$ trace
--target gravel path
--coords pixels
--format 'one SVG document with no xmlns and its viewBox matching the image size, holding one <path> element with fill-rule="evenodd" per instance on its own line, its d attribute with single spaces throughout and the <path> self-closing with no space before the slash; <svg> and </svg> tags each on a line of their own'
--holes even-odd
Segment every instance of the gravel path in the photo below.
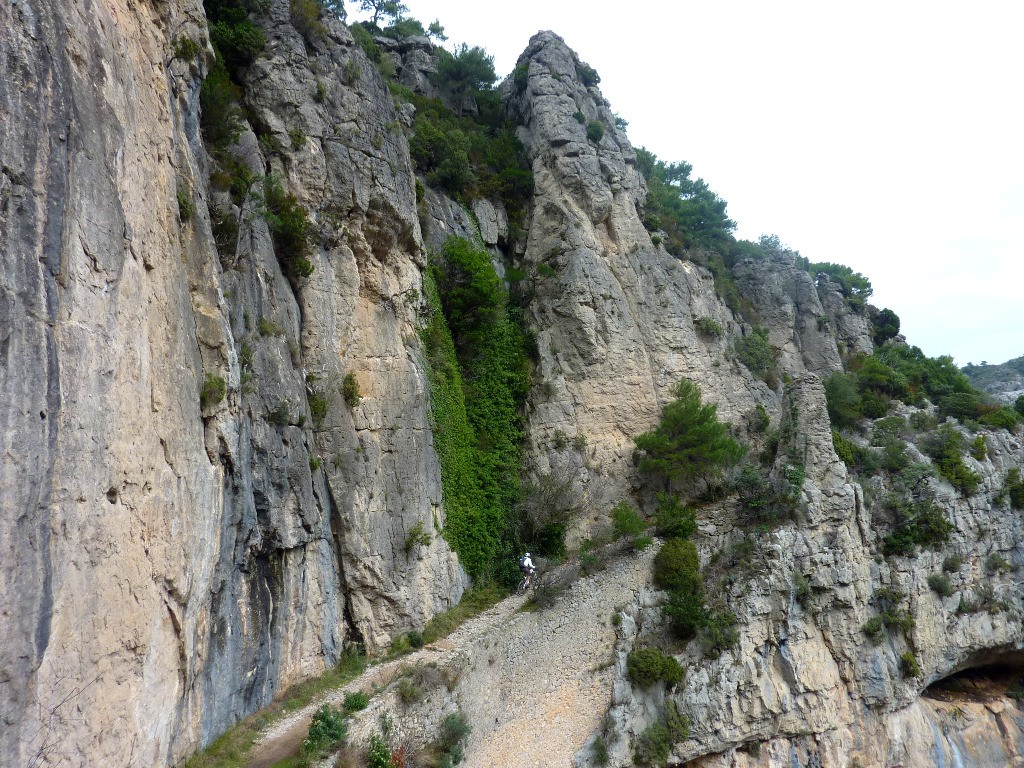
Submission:
<svg viewBox="0 0 1024 768">
<path fill-rule="evenodd" d="M 254 745 L 246 768 L 269 768 L 280 761 L 297 754 L 306 735 L 314 712 L 325 704 L 340 707 L 347 693 L 362 690 L 369 692 L 375 688 L 383 688 L 401 674 L 403 668 L 419 664 L 442 663 L 460 648 L 466 646 L 504 624 L 526 602 L 526 597 L 513 595 L 467 621 L 450 635 L 412 653 L 368 667 L 363 674 L 341 687 L 325 693 L 303 708 L 276 722 L 267 729 Z"/>
</svg>

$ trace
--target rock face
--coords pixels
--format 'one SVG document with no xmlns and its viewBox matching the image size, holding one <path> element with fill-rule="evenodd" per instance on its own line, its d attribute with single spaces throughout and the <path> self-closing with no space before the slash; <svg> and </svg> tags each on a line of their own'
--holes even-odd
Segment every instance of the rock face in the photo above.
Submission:
<svg viewBox="0 0 1024 768">
<path fill-rule="evenodd" d="M 441 534 L 445 519 L 420 338 L 425 252 L 451 234 L 469 237 L 528 272 L 535 288 L 527 313 L 539 346 L 538 374 L 525 417 L 530 472 L 566 472 L 587 488 L 598 523 L 614 501 L 634 493 L 633 438 L 652 427 L 680 378 L 691 378 L 743 436 L 762 406 L 806 466 L 801 519 L 762 536 L 757 573 L 721 586 L 739 620 L 740 644 L 711 662 L 694 646 L 677 650 L 690 675 L 671 697 L 691 721 L 690 738 L 673 746 L 673 758 L 711 765 L 923 765 L 975 754 L 978 766 L 1018 758 L 1021 718 L 1005 696 L 964 705 L 962 719 L 920 693 L 939 678 L 995 662 L 1019 666 L 1021 571 L 985 573 L 993 555 L 1020 566 L 1021 520 L 994 500 L 1007 471 L 1024 463 L 1019 435 L 989 433 L 987 458 L 973 462 L 982 489 L 966 499 L 938 480 L 928 481 L 956 530 L 946 551 L 964 559 L 951 578 L 956 591 L 986 598 L 981 611 L 930 591 L 926 578 L 943 568 L 938 552 L 882 561 L 871 501 L 834 452 L 821 379 L 840 367 L 843 352 L 871 351 L 870 325 L 828 282 L 815 286 L 788 253 L 737 265 L 734 277 L 753 314 L 740 318 L 716 296 L 711 273 L 653 243 L 638 214 L 647 195 L 634 152 L 579 58 L 550 31 L 535 35 L 502 93 L 532 162 L 536 188 L 524 242 L 499 202 L 478 200 L 467 210 L 431 189 L 419 207 L 405 130 L 411 114 L 397 110 L 383 79 L 343 26 L 328 18 L 301 36 L 284 0 L 273 0 L 258 20 L 269 44 L 244 73 L 246 119 L 239 141 L 212 160 L 200 137 L 199 88 L 213 57 L 200 0 L 14 0 L 0 9 L 0 754 L 13 765 L 174 765 L 288 684 L 332 665 L 350 642 L 377 649 L 458 601 L 468 580 Z M 649 553 L 577 584 L 560 612 L 516 617 L 502 636 L 461 649 L 466 675 L 447 689 L 474 719 L 469 765 L 509 764 L 508 748 L 586 765 L 600 728 L 616 727 L 611 764 L 628 764 L 632 742 L 657 716 L 665 696 L 634 691 L 624 676 L 626 653 L 660 631 L 659 595 L 647 581 Z M 297 276 L 268 211 L 274 194 L 304 209 L 311 232 L 310 276 Z M 434 63 L 428 41 L 413 39 L 385 48 L 403 84 L 432 96 Z M 883 586 L 900 591 L 917 624 L 872 646 L 863 631 Z M 762 382 L 738 360 L 735 341 L 764 326 L 788 384 Z M 708 508 L 699 540 L 704 561 L 735 537 L 733 511 L 724 503 Z M 520 717 L 540 690 L 573 737 L 537 739 Z M 903 678 L 897 658 L 912 648 L 921 673 Z M 591 122 L 604 126 L 601 138 L 587 139 Z M 421 715 L 419 738 L 437 723 Z M 797 575 L 811 590 L 796 601 Z"/>
<path fill-rule="evenodd" d="M 0 304 L 2 314 L 0 536 L 3 546 L 0 637 L 0 751 L 16 764 L 171 765 L 291 682 L 333 664 L 348 641 L 378 647 L 457 601 L 467 579 L 434 525 L 443 525 L 440 477 L 427 419 L 425 379 L 416 330 L 422 253 L 407 145 L 383 82 L 343 27 L 325 20 L 325 34 L 310 49 L 288 22 L 288 3 L 275 3 L 264 20 L 269 50 L 247 73 L 249 114 L 267 142 L 245 132 L 233 154 L 257 174 L 272 173 L 311 213 L 318 235 L 313 276 L 296 288 L 286 278 L 254 193 L 233 209 L 226 193 L 207 186 L 207 161 L 197 129 L 198 90 L 208 53 L 189 61 L 174 52 L 185 37 L 207 49 L 205 19 L 199 2 L 121 3 L 13 3 L 0 10 L 0 45 L 3 49 Z M 236 249 L 216 251 L 206 204 L 240 217 Z M 350 374 L 363 398 L 349 407 L 339 390 Z M 405 545 L 417 524 L 430 535 L 430 545 Z M 351 60 L 361 74 L 346 86 L 342 68 Z M 319 79 L 329 84 L 322 104 L 312 98 Z M 307 140 L 295 149 L 289 133 L 297 128 Z"/>
</svg>

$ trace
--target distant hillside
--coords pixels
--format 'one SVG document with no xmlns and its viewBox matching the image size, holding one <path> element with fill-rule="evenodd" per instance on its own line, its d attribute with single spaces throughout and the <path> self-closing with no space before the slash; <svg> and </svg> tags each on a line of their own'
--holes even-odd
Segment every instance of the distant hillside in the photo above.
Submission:
<svg viewBox="0 0 1024 768">
<path fill-rule="evenodd" d="M 1024 356 L 996 365 L 979 365 L 969 364 L 962 369 L 974 385 L 978 388 L 993 395 L 1001 401 L 1012 402 L 1024 393 Z"/>
</svg>

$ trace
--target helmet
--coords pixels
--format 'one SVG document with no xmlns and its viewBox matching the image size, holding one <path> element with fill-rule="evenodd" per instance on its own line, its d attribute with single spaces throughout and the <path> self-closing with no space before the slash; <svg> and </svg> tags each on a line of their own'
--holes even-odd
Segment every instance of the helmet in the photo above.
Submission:
<svg viewBox="0 0 1024 768">
<path fill-rule="evenodd" d="M 527 552 L 525 553 L 525 557 L 529 558 L 531 553 Z"/>
</svg>

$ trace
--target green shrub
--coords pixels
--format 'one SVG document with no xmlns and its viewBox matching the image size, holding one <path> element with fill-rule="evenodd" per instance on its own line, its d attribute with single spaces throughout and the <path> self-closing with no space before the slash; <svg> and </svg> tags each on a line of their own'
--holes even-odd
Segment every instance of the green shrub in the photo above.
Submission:
<svg viewBox="0 0 1024 768">
<path fill-rule="evenodd" d="M 876 345 L 880 346 L 898 334 L 900 329 L 900 320 L 897 314 L 887 308 L 882 310 L 872 319 L 873 333 L 873 340 Z"/>
<path fill-rule="evenodd" d="M 637 738 L 634 749 L 634 762 L 641 766 L 662 767 L 667 765 L 669 755 L 671 750 L 672 742 L 666 726 L 659 723 L 649 727 Z"/>
<path fill-rule="evenodd" d="M 577 74 L 582 84 L 586 87 L 594 86 L 600 83 L 600 77 L 594 68 L 584 63 L 577 64 Z"/>
<path fill-rule="evenodd" d="M 696 320 L 694 324 L 698 332 L 703 335 L 710 337 L 717 338 L 722 336 L 724 332 L 724 328 L 719 323 L 713 319 L 708 317 L 701 317 Z"/>
<path fill-rule="evenodd" d="M 182 222 L 186 222 L 191 220 L 194 214 L 194 204 L 192 200 L 191 194 L 187 188 L 179 186 L 176 195 L 179 217 Z"/>
<path fill-rule="evenodd" d="M 444 752 L 450 752 L 458 747 L 466 738 L 472 730 L 465 717 L 461 712 L 456 712 L 446 716 L 441 724 L 438 744 Z"/>
<path fill-rule="evenodd" d="M 644 521 L 628 501 L 622 500 L 611 509 L 612 530 L 616 539 L 626 536 L 638 536 L 644 531 L 645 527 Z"/>
<path fill-rule="evenodd" d="M 770 344 L 768 338 L 768 329 L 763 327 L 755 327 L 751 333 L 735 339 L 734 346 L 738 359 L 753 373 L 771 386 L 775 380 L 775 372 L 778 352 Z"/>
<path fill-rule="evenodd" d="M 979 420 L 983 425 L 997 429 L 1005 429 L 1012 432 L 1015 428 L 1020 418 L 1016 410 L 1008 406 L 1004 407 L 994 407 L 990 410 L 984 406 L 981 406 Z"/>
<path fill-rule="evenodd" d="M 589 142 L 599 143 L 602 139 L 604 135 L 604 125 L 598 121 L 589 121 L 586 126 L 586 135 Z"/>
<path fill-rule="evenodd" d="M 424 647 L 425 641 L 423 633 L 417 630 L 411 630 L 408 635 L 410 646 L 414 649 L 418 649 Z"/>
<path fill-rule="evenodd" d="M 692 593 L 700 592 L 702 584 L 699 572 L 700 563 L 696 546 L 689 540 L 674 538 L 667 540 L 654 558 L 653 567 L 654 582 L 659 588 L 672 591 L 681 590 Z"/>
<path fill-rule="evenodd" d="M 347 736 L 347 723 L 341 711 L 335 708 L 325 704 L 313 714 L 307 737 L 303 741 L 301 747 L 302 755 L 308 759 L 314 759 L 323 757 L 331 750 L 344 743 Z"/>
<path fill-rule="evenodd" d="M 766 477 L 757 466 L 748 464 L 743 469 L 733 484 L 738 493 L 745 524 L 772 527 L 795 517 L 803 483 L 803 467 L 790 467 L 790 471 L 779 477 L 771 478 Z"/>
<path fill-rule="evenodd" d="M 718 420 L 716 405 L 702 403 L 699 389 L 695 383 L 683 378 L 675 389 L 676 400 L 663 407 L 661 421 L 655 430 L 638 436 L 635 441 L 640 453 L 639 469 L 643 473 L 675 482 L 690 484 L 699 479 L 710 479 L 719 474 L 723 468 L 737 463 L 745 452 L 744 448 L 729 435 L 727 426 Z"/>
<path fill-rule="evenodd" d="M 736 625 L 736 618 L 734 614 L 726 610 L 708 612 L 706 619 L 700 633 L 700 639 L 708 656 L 714 658 L 726 651 L 738 645 L 740 637 Z"/>
<path fill-rule="evenodd" d="M 604 766 L 608 765 L 610 758 L 608 747 L 602 735 L 598 735 L 592 744 L 591 751 L 591 757 L 594 764 L 598 766 Z"/>
<path fill-rule="evenodd" d="M 900 666 L 903 676 L 907 678 L 917 678 L 922 674 L 918 663 L 914 655 L 911 651 L 905 651 L 900 658 Z"/>
<path fill-rule="evenodd" d="M 361 400 L 361 395 L 359 383 L 354 373 L 350 371 L 345 374 L 342 384 L 341 393 L 346 403 L 350 408 L 354 408 L 358 406 Z"/>
<path fill-rule="evenodd" d="M 961 568 L 964 562 L 964 558 L 956 555 L 950 555 L 944 559 L 942 568 L 945 573 L 955 573 Z"/>
<path fill-rule="evenodd" d="M 443 49 L 434 49 L 438 55 L 437 62 L 436 82 L 451 93 L 454 101 L 460 112 L 467 99 L 477 97 L 482 90 L 490 88 L 497 79 L 492 56 L 479 46 L 471 47 L 464 43 L 455 49 L 454 53 L 449 53 Z"/>
<path fill-rule="evenodd" d="M 926 446 L 927 451 L 935 462 L 939 473 L 964 495 L 973 495 L 981 481 L 981 477 L 969 469 L 964 462 L 961 454 L 965 442 L 961 433 L 953 426 L 947 424 L 942 426 Z"/>
<path fill-rule="evenodd" d="M 794 598 L 799 605 L 806 608 L 812 595 L 812 590 L 808 579 L 802 574 L 796 573 L 793 578 L 793 592 Z"/>
<path fill-rule="evenodd" d="M 861 401 L 854 378 L 842 372 L 835 372 L 825 382 L 825 390 L 828 413 L 832 424 L 840 429 L 856 427 L 863 415 Z"/>
<path fill-rule="evenodd" d="M 954 591 L 949 577 L 942 573 L 928 575 L 927 583 L 932 590 L 943 597 L 948 597 L 952 595 Z"/>
<path fill-rule="evenodd" d="M 298 128 L 294 128 L 289 131 L 289 136 L 292 149 L 296 151 L 300 150 L 305 146 L 307 139 L 306 135 L 302 129 Z"/>
<path fill-rule="evenodd" d="M 205 374 L 203 386 L 200 395 L 200 407 L 205 410 L 222 402 L 225 398 L 227 393 L 227 387 L 225 379 L 222 377 L 208 373 Z"/>
<path fill-rule="evenodd" d="M 324 25 L 319 21 L 322 8 L 321 0 L 289 0 L 290 20 L 293 26 L 307 41 L 312 42 L 315 38 L 323 36 L 326 32 Z"/>
<path fill-rule="evenodd" d="M 681 682 L 684 676 L 682 668 L 673 657 L 664 655 L 661 651 L 655 648 L 642 648 L 631 651 L 627 656 L 627 675 L 632 682 L 641 687 L 647 688 L 662 680 L 671 688 Z"/>
<path fill-rule="evenodd" d="M 936 428 L 938 424 L 936 417 L 926 411 L 915 411 L 909 416 L 908 421 L 911 428 L 918 432 L 928 431 Z"/>
<path fill-rule="evenodd" d="M 666 538 L 689 538 L 697 531 L 696 514 L 694 509 L 684 506 L 678 495 L 660 492 L 656 496 L 656 501 L 654 512 L 655 531 L 657 535 Z"/>
<path fill-rule="evenodd" d="M 994 575 L 1011 572 L 1015 570 L 1012 564 L 998 553 L 992 553 L 987 558 L 985 562 L 985 570 L 987 574 Z"/>
<path fill-rule="evenodd" d="M 175 40 L 174 47 L 174 54 L 175 58 L 185 61 L 195 61 L 201 50 L 200 45 L 190 37 L 186 35 L 182 35 Z"/>
<path fill-rule="evenodd" d="M 400 680 L 398 687 L 398 694 L 401 701 L 405 704 L 411 704 L 418 700 L 422 697 L 422 692 L 412 679 L 407 677 Z"/>
<path fill-rule="evenodd" d="M 838 284 L 840 291 L 848 304 L 856 310 L 862 309 L 873 291 L 869 280 L 859 273 L 855 273 L 850 267 L 828 262 L 810 263 L 805 258 L 802 265 L 814 276 L 819 285 L 825 277 Z"/>
<path fill-rule="evenodd" d="M 261 337 L 279 336 L 284 334 L 283 327 L 265 317 L 262 316 L 257 319 L 257 331 Z"/>
<path fill-rule="evenodd" d="M 877 446 L 883 446 L 893 440 L 902 440 L 906 432 L 907 426 L 907 422 L 903 417 L 897 416 L 890 416 L 873 422 L 872 429 L 871 444 Z"/>
<path fill-rule="evenodd" d="M 975 419 L 979 414 L 980 399 L 977 393 L 971 392 L 955 392 L 939 399 L 938 404 L 938 413 L 942 416 L 952 417 L 962 421 L 968 419 Z"/>
<path fill-rule="evenodd" d="M 200 124 L 204 140 L 214 155 L 219 155 L 231 145 L 238 141 L 242 131 L 241 110 L 239 105 L 240 91 L 232 82 L 225 66 L 218 60 L 210 69 L 200 88 L 200 101 L 201 113 Z"/>
<path fill-rule="evenodd" d="M 704 603 L 702 591 L 704 585 L 700 585 L 701 589 L 695 592 L 676 590 L 669 593 L 669 597 L 662 610 L 671 620 L 673 630 L 678 637 L 684 640 L 692 639 L 707 624 L 710 614 Z"/>
<path fill-rule="evenodd" d="M 370 739 L 369 750 L 367 756 L 367 768 L 391 768 L 391 763 L 392 755 L 385 739 L 378 734 L 372 734 Z"/>
<path fill-rule="evenodd" d="M 1021 475 L 1018 468 L 1011 468 L 1007 473 L 1004 482 L 1004 489 L 1010 501 L 1012 508 L 1020 510 L 1024 509 L 1024 480 L 1021 479 Z"/>
<path fill-rule="evenodd" d="M 908 510 L 897 510 L 905 516 L 903 522 L 899 524 L 895 530 L 883 538 L 883 551 L 886 555 L 913 556 L 918 547 L 934 549 L 939 549 L 947 543 L 954 526 L 944 516 L 940 507 L 930 500 L 922 500 L 914 503 Z"/>
<path fill-rule="evenodd" d="M 247 19 L 244 12 L 233 11 L 219 14 L 216 21 L 212 15 L 208 20 L 208 27 L 211 41 L 215 49 L 222 59 L 228 72 L 233 75 L 237 75 L 238 71 L 252 63 L 266 46 L 266 37 L 262 30 Z"/>
<path fill-rule="evenodd" d="M 684 741 L 689 737 L 690 720 L 687 716 L 679 712 L 678 708 L 675 701 L 670 699 L 666 701 L 665 722 L 668 733 L 671 740 L 676 743 Z"/>
<path fill-rule="evenodd" d="M 977 435 L 970 445 L 970 453 L 972 457 L 979 461 L 984 461 L 987 457 L 987 445 L 983 435 Z"/>
<path fill-rule="evenodd" d="M 872 616 L 863 626 L 863 630 L 873 645 L 878 645 L 885 639 L 885 625 L 881 616 Z"/>
<path fill-rule="evenodd" d="M 273 241 L 276 255 L 283 268 L 285 275 L 293 282 L 313 274 L 314 267 L 311 261 L 313 232 L 305 210 L 293 194 L 285 192 L 278 179 L 269 176 L 264 179 L 264 207 L 261 212 L 268 225 Z"/>
<path fill-rule="evenodd" d="M 430 534 L 426 529 L 422 520 L 418 520 L 410 529 L 405 540 L 405 550 L 406 554 L 410 553 L 415 546 L 428 546 L 432 543 L 432 538 Z"/>
<path fill-rule="evenodd" d="M 318 428 L 321 426 L 329 410 L 329 404 L 327 398 L 321 394 L 315 391 L 308 395 L 307 399 L 313 424 Z"/>
<path fill-rule="evenodd" d="M 348 713 L 364 710 L 369 704 L 369 697 L 364 691 L 354 691 L 345 695 L 343 703 L 344 710 Z"/>
</svg>

